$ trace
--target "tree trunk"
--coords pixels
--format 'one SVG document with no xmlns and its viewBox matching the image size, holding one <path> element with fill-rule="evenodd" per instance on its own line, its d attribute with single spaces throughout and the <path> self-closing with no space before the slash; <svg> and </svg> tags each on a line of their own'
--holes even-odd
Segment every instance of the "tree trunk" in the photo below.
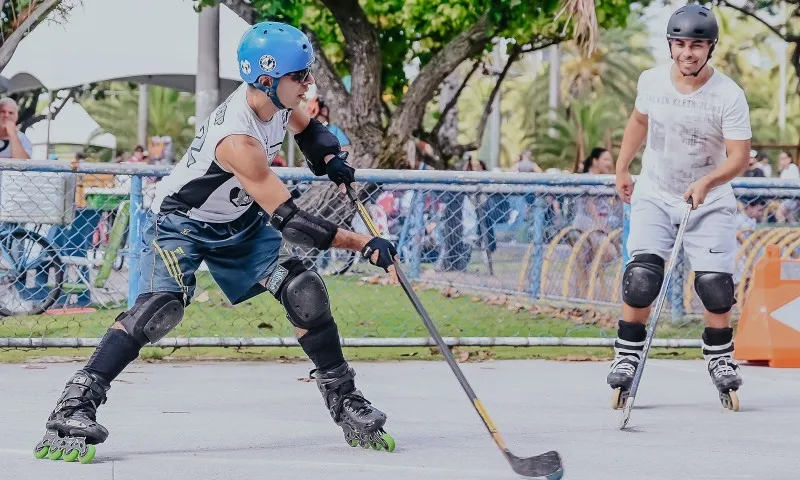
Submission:
<svg viewBox="0 0 800 480">
<path fill-rule="evenodd" d="M 37 26 L 40 21 L 46 17 L 53 9 L 57 7 L 61 0 L 45 0 L 16 28 L 0 46 L 0 71 L 1 73 L 11 59 L 14 52 L 21 41 L 28 32 Z"/>
</svg>

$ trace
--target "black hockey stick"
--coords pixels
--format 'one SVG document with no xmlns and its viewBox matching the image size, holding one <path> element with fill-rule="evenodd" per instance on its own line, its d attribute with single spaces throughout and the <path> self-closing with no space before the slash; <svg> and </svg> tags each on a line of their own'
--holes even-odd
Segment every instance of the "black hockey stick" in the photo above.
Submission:
<svg viewBox="0 0 800 480">
<path fill-rule="evenodd" d="M 520 475 L 537 479 L 548 480 L 560 480 L 563 475 L 563 468 L 560 456 L 557 451 L 550 451 L 540 455 L 526 458 L 521 458 L 514 455 L 509 451 L 487 412 L 464 376 L 453 355 L 446 344 L 399 266 L 395 259 L 394 266 L 399 282 L 423 321 L 427 329 L 436 342 L 440 351 L 455 375 L 495 442 L 501 450 L 514 471 Z M 346 193 L 356 207 L 360 216 L 372 235 L 376 237 L 380 235 L 364 205 L 358 200 L 352 188 L 348 184 Z"/>
</svg>

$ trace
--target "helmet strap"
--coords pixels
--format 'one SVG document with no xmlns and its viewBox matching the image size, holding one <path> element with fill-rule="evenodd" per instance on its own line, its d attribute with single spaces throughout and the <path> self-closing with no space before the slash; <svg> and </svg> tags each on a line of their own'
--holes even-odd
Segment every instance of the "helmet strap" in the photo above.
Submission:
<svg viewBox="0 0 800 480">
<path fill-rule="evenodd" d="M 278 109 L 286 109 L 286 107 L 282 104 L 278 98 L 277 93 L 277 89 L 280 78 L 273 78 L 272 87 L 267 87 L 259 82 L 251 84 L 259 90 L 267 94 L 267 95 L 275 105 Z"/>
<path fill-rule="evenodd" d="M 690 76 L 697 77 L 706 65 L 711 58 L 715 47 L 715 43 L 712 43 L 709 53 L 706 60 L 700 67 L 697 71 L 689 75 L 683 75 L 686 76 Z M 670 59 L 674 60 L 671 50 L 671 44 L 668 39 L 668 45 L 670 53 Z"/>
</svg>

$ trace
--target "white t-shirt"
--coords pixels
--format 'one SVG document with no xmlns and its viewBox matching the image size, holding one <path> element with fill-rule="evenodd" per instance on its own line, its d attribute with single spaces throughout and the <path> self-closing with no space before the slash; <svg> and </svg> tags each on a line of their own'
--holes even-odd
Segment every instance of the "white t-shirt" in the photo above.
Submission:
<svg viewBox="0 0 800 480">
<path fill-rule="evenodd" d="M 0 139 L 0 158 L 11 158 L 11 146 L 9 140 L 4 140 Z M 30 156 L 32 153 L 32 144 L 30 140 L 21 131 L 17 131 L 18 137 L 26 153 Z"/>
<path fill-rule="evenodd" d="M 781 179 L 800 180 L 800 170 L 796 164 L 791 163 L 781 171 L 780 176 Z"/>
<path fill-rule="evenodd" d="M 725 140 L 748 140 L 752 137 L 748 104 L 743 90 L 730 78 L 716 70 L 702 87 L 690 94 L 682 94 L 674 86 L 671 79 L 671 68 L 673 64 L 669 63 L 643 72 L 639 79 L 635 107 L 643 114 L 648 115 L 648 130 L 646 146 L 643 157 L 643 167 L 635 188 L 636 195 L 654 196 L 670 204 L 682 204 L 684 194 L 690 184 L 715 170 L 726 158 Z M 733 191 L 729 182 L 712 189 L 704 202 L 710 203 Z"/>
</svg>

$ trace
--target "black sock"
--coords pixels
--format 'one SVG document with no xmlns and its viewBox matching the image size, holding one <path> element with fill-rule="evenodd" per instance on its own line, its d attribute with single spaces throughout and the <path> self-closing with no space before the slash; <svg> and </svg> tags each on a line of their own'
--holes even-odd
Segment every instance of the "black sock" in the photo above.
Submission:
<svg viewBox="0 0 800 480">
<path fill-rule="evenodd" d="M 701 338 L 705 344 L 712 346 L 721 346 L 732 342 L 733 338 L 733 328 L 716 328 L 706 327 Z"/>
<path fill-rule="evenodd" d="M 97 348 L 89 360 L 84 370 L 97 376 L 104 382 L 109 385 L 123 370 L 126 366 L 138 357 L 141 347 L 137 341 L 125 331 L 120 329 L 109 328 Z"/>
<path fill-rule="evenodd" d="M 345 362 L 339 337 L 338 330 L 335 322 L 331 321 L 322 326 L 310 330 L 304 335 L 298 339 L 301 347 L 315 365 L 317 369 L 323 372 L 331 370 L 341 365 Z"/>
<path fill-rule="evenodd" d="M 646 326 L 643 324 L 636 323 L 619 320 L 618 325 L 618 337 L 622 340 L 630 342 L 643 342 L 646 338 Z"/>
</svg>

